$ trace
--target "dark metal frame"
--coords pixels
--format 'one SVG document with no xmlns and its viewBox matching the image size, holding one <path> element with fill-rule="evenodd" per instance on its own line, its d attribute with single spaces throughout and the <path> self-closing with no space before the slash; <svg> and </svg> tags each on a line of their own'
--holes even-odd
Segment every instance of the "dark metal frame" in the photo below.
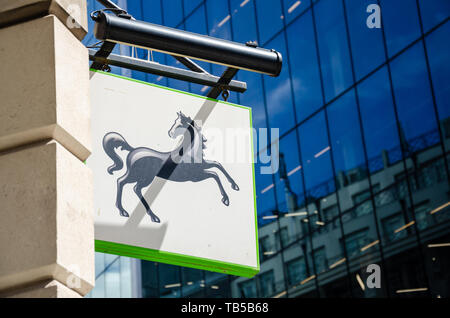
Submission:
<svg viewBox="0 0 450 318">
<path fill-rule="evenodd" d="M 153 74 L 167 77 L 179 80 L 187 81 L 198 84 L 214 87 L 217 85 L 222 84 L 219 77 L 210 74 L 206 72 L 197 72 L 165 65 L 154 62 L 141 59 L 136 59 L 131 57 L 112 54 L 106 57 L 102 54 L 98 54 L 99 51 L 93 49 L 89 49 L 89 59 L 94 62 L 90 68 L 99 69 L 104 65 L 116 66 Z M 225 89 L 241 93 L 245 92 L 247 87 L 246 83 L 233 80 L 229 82 L 229 84 L 224 86 Z"/>
<path fill-rule="evenodd" d="M 92 62 L 91 69 L 110 71 L 109 65 L 117 66 L 125 68 L 208 86 L 211 87 L 206 96 L 210 98 L 217 99 L 221 94 L 226 101 L 230 91 L 242 93 L 246 91 L 248 85 L 244 82 L 232 80 L 239 68 L 249 69 L 253 71 L 266 73 L 273 76 L 278 76 L 281 70 L 282 59 L 281 54 L 273 50 L 271 51 L 258 48 L 256 43 L 249 42 L 245 45 L 186 32 L 173 29 L 162 29 L 161 34 L 165 34 L 167 41 L 172 41 L 172 46 L 179 48 L 184 47 L 183 51 L 192 50 L 192 46 L 198 46 L 196 53 L 208 56 L 208 52 L 214 55 L 219 62 L 230 59 L 239 66 L 228 66 L 221 77 L 214 76 L 206 71 L 186 56 L 179 55 L 181 51 L 171 54 L 169 50 L 164 51 L 188 68 L 188 70 L 169 66 L 136 58 L 111 54 L 116 44 L 105 37 L 112 32 L 105 32 L 104 26 L 113 20 L 112 30 L 116 30 L 116 35 L 122 36 L 123 28 L 129 28 L 132 32 L 135 28 L 137 33 L 147 28 L 149 32 L 154 29 L 159 32 L 160 26 L 137 21 L 124 10 L 109 0 L 96 0 L 104 6 L 104 10 L 93 12 L 90 16 L 97 22 L 95 30 L 96 37 L 104 41 L 98 51 L 89 48 L 89 57 Z M 179 44 L 188 36 L 192 38 L 192 45 Z M 103 11 L 110 11 L 116 16 L 108 15 Z M 160 44 L 165 42 L 158 39 L 155 43 Z M 128 25 L 124 20 L 130 20 Z"/>
</svg>

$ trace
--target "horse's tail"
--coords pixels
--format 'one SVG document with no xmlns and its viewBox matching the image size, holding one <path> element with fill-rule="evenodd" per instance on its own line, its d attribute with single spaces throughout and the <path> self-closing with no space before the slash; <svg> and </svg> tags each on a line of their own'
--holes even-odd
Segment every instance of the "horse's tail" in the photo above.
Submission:
<svg viewBox="0 0 450 318">
<path fill-rule="evenodd" d="M 104 150 L 109 157 L 114 161 L 114 164 L 107 168 L 108 174 L 113 174 L 114 171 L 117 171 L 123 168 L 123 162 L 121 158 L 117 154 L 115 151 L 116 148 L 121 147 L 121 150 L 131 151 L 134 150 L 126 141 L 121 135 L 115 132 L 109 132 L 104 136 L 103 141 L 103 146 Z"/>
</svg>

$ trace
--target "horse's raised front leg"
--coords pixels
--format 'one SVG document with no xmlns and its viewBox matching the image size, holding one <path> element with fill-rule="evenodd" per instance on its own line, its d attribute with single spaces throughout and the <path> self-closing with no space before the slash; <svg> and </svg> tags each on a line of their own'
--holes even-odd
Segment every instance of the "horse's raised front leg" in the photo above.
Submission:
<svg viewBox="0 0 450 318">
<path fill-rule="evenodd" d="M 117 180 L 117 189 L 116 206 L 119 210 L 120 215 L 125 217 L 129 217 L 129 215 L 125 210 L 122 205 L 121 198 L 122 200 L 122 193 L 123 187 L 127 182 L 128 173 L 127 173 L 121 177 Z"/>
<path fill-rule="evenodd" d="M 219 177 L 218 176 L 214 171 L 204 171 L 198 175 L 196 180 L 192 180 L 195 181 L 200 181 L 205 180 L 209 178 L 213 178 L 216 182 L 217 183 L 222 196 L 222 203 L 227 206 L 229 206 L 229 198 L 227 194 L 224 189 Z"/>
<path fill-rule="evenodd" d="M 147 213 L 151 218 L 152 222 L 159 223 L 160 223 L 160 219 L 153 213 L 145 199 L 142 194 L 142 187 L 141 187 L 138 182 L 134 187 L 134 191 L 139 198 L 146 209 Z"/>
<path fill-rule="evenodd" d="M 230 183 L 233 190 L 239 191 L 239 187 L 233 179 L 224 168 L 220 162 L 209 160 L 204 160 L 204 166 L 206 166 L 206 168 L 216 168 L 220 170 L 225 176 Z"/>
</svg>

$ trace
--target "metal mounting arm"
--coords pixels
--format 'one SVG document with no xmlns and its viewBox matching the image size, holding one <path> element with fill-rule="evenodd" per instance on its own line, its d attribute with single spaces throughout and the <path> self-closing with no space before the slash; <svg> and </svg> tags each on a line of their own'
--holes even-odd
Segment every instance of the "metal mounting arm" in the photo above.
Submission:
<svg viewBox="0 0 450 318">
<path fill-rule="evenodd" d="M 245 82 L 235 81 L 231 81 L 227 83 L 220 81 L 219 77 L 210 74 L 206 72 L 196 72 L 184 69 L 169 66 L 146 60 L 137 59 L 130 57 L 113 54 L 111 54 L 107 57 L 101 57 L 97 55 L 95 50 L 89 48 L 89 56 L 90 60 L 99 65 L 111 65 L 144 72 L 180 80 L 188 81 L 194 83 L 214 87 L 220 84 L 224 89 L 242 93 L 246 91 L 247 86 Z"/>
<path fill-rule="evenodd" d="M 222 92 L 225 100 L 229 97 L 229 91 L 244 92 L 247 88 L 246 83 L 232 80 L 238 70 L 242 69 L 269 75 L 276 77 L 280 74 L 282 66 L 282 55 L 277 51 L 260 48 L 253 42 L 242 44 L 180 30 L 136 20 L 124 10 L 110 0 L 96 0 L 107 8 L 93 12 L 91 16 L 95 23 L 94 33 L 95 37 L 104 42 L 98 51 L 89 50 L 90 58 L 93 62 L 90 68 L 107 70 L 112 65 L 195 83 L 212 87 L 206 97 L 217 99 Z M 189 70 L 169 66 L 136 58 L 111 54 L 116 43 L 127 44 L 133 47 L 139 47 L 147 50 L 163 52 L 172 56 Z M 187 57 L 228 66 L 220 78 L 210 74 Z M 104 11 L 111 11 L 114 15 L 109 14 Z"/>
</svg>

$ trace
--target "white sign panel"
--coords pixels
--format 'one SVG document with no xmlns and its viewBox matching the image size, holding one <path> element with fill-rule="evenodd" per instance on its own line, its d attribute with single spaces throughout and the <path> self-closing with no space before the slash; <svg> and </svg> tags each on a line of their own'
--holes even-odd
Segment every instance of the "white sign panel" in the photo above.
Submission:
<svg viewBox="0 0 450 318">
<path fill-rule="evenodd" d="M 214 100 L 98 71 L 91 72 L 92 140 L 92 154 L 86 162 L 94 174 L 95 233 L 97 251 L 232 274 L 251 277 L 259 271 L 259 264 L 252 147 L 251 116 L 250 108 Z"/>
</svg>

